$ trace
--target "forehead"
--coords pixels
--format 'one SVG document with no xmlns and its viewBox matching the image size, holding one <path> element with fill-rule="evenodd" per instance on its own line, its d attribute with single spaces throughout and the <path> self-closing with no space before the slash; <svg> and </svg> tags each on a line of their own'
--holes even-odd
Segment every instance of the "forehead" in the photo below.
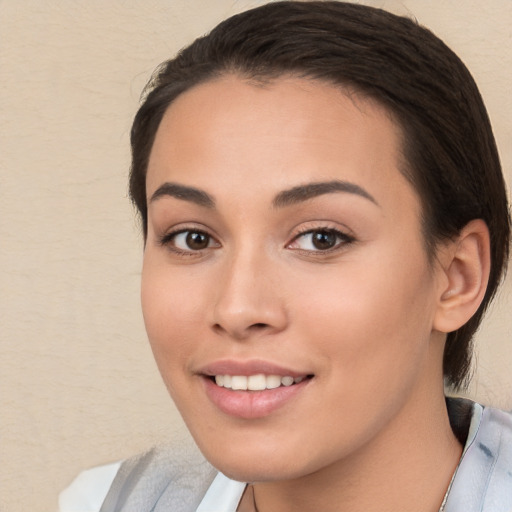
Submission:
<svg viewBox="0 0 512 512">
<path fill-rule="evenodd" d="M 386 109 L 373 101 L 335 86 L 317 81 L 289 77 L 277 79 L 265 84 L 255 84 L 234 76 L 227 76 L 197 86 L 179 96 L 169 107 L 157 132 L 148 165 L 147 190 L 149 197 L 164 181 L 174 181 L 220 193 L 251 194 L 273 194 L 300 183 L 341 179 L 365 186 L 373 197 L 394 189 L 397 194 L 400 188 L 411 194 L 412 189 L 399 171 L 401 160 L 401 131 Z"/>
</svg>

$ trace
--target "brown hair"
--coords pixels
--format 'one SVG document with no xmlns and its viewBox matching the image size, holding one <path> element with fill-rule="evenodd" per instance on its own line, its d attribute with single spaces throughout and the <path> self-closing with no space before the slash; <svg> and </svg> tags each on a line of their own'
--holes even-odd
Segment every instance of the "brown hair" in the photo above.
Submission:
<svg viewBox="0 0 512 512">
<path fill-rule="evenodd" d="M 467 382 L 471 362 L 472 338 L 488 305 L 499 286 L 508 258 L 510 230 L 510 219 L 504 182 L 494 138 L 486 110 L 476 85 L 465 65 L 439 38 L 410 19 L 366 6 L 333 1 L 290 2 L 286 1 L 268 4 L 231 17 L 160 66 L 147 86 L 144 100 L 135 118 L 131 133 L 132 155 L 130 194 L 141 215 L 145 236 L 147 232 L 146 170 L 156 131 L 168 106 L 178 95 L 196 85 L 229 73 L 256 80 L 274 79 L 286 74 L 324 81 L 360 92 L 386 106 L 402 128 L 404 165 L 400 169 L 416 189 L 422 201 L 424 233 L 428 254 L 434 256 L 437 241 L 454 236 L 472 219 L 484 219 L 490 231 L 492 263 L 487 291 L 480 308 L 464 326 L 448 335 L 444 358 L 444 370 L 447 383 L 462 388 Z"/>
</svg>

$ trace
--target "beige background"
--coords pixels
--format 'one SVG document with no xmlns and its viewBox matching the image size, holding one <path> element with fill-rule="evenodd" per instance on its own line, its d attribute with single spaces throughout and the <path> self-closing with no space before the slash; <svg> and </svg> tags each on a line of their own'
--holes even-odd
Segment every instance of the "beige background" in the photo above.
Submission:
<svg viewBox="0 0 512 512">
<path fill-rule="evenodd" d="M 3 512 L 55 511 L 57 493 L 83 468 L 125 457 L 163 438 L 173 437 L 182 427 L 160 381 L 145 340 L 138 299 L 141 246 L 138 227 L 126 196 L 129 129 L 141 89 L 154 66 L 228 15 L 262 2 L 253 1 L 207 0 L 0 0 L 0 277 L 0 363 L 0 507 Z M 473 72 L 489 107 L 508 180 L 512 183 L 512 0 L 367 1 L 366 2 L 411 15 L 430 27 L 458 52 Z M 472 397 L 504 407 L 512 408 L 512 286 L 510 278 L 492 317 L 478 337 L 479 371 L 470 391 Z"/>
</svg>

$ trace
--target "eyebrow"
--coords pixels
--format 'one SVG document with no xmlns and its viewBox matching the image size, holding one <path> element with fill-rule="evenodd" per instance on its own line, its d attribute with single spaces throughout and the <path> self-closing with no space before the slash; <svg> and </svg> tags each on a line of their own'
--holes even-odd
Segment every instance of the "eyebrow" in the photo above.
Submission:
<svg viewBox="0 0 512 512">
<path fill-rule="evenodd" d="M 207 193 L 194 187 L 182 185 L 174 183 L 166 182 L 159 187 L 152 195 L 150 199 L 150 203 L 162 197 L 167 196 L 173 197 L 181 200 L 188 201 L 207 208 L 215 208 L 215 199 Z"/>
<path fill-rule="evenodd" d="M 310 183 L 294 187 L 288 190 L 283 191 L 276 195 L 273 201 L 273 207 L 280 208 L 303 202 L 321 195 L 340 192 L 354 194 L 364 198 L 370 201 L 376 205 L 380 206 L 373 196 L 360 186 L 350 182 L 337 180 Z"/>
<path fill-rule="evenodd" d="M 275 208 L 281 208 L 309 200 L 316 197 L 327 194 L 340 192 L 354 194 L 364 198 L 379 206 L 373 196 L 360 186 L 350 182 L 338 180 L 323 182 L 317 182 L 296 186 L 290 189 L 278 193 L 273 200 L 272 203 Z M 204 191 L 194 187 L 177 184 L 176 183 L 166 182 L 159 187 L 152 195 L 150 199 L 150 203 L 155 201 L 162 197 L 167 196 L 173 197 L 177 199 L 191 202 L 204 207 L 212 209 L 215 208 L 215 201 L 213 197 Z"/>
</svg>

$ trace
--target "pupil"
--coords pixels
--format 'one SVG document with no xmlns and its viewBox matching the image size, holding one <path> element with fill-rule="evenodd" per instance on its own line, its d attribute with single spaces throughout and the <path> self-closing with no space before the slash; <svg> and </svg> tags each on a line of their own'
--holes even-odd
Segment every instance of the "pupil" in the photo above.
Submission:
<svg viewBox="0 0 512 512">
<path fill-rule="evenodd" d="M 209 242 L 209 236 L 203 233 L 193 232 L 188 233 L 186 238 L 186 242 L 189 248 L 196 250 L 203 249 L 207 247 Z"/>
<path fill-rule="evenodd" d="M 319 249 L 323 249 L 323 250 L 332 248 L 336 242 L 336 236 L 334 233 L 327 231 L 318 231 L 313 233 L 313 244 L 315 248 Z"/>
</svg>

